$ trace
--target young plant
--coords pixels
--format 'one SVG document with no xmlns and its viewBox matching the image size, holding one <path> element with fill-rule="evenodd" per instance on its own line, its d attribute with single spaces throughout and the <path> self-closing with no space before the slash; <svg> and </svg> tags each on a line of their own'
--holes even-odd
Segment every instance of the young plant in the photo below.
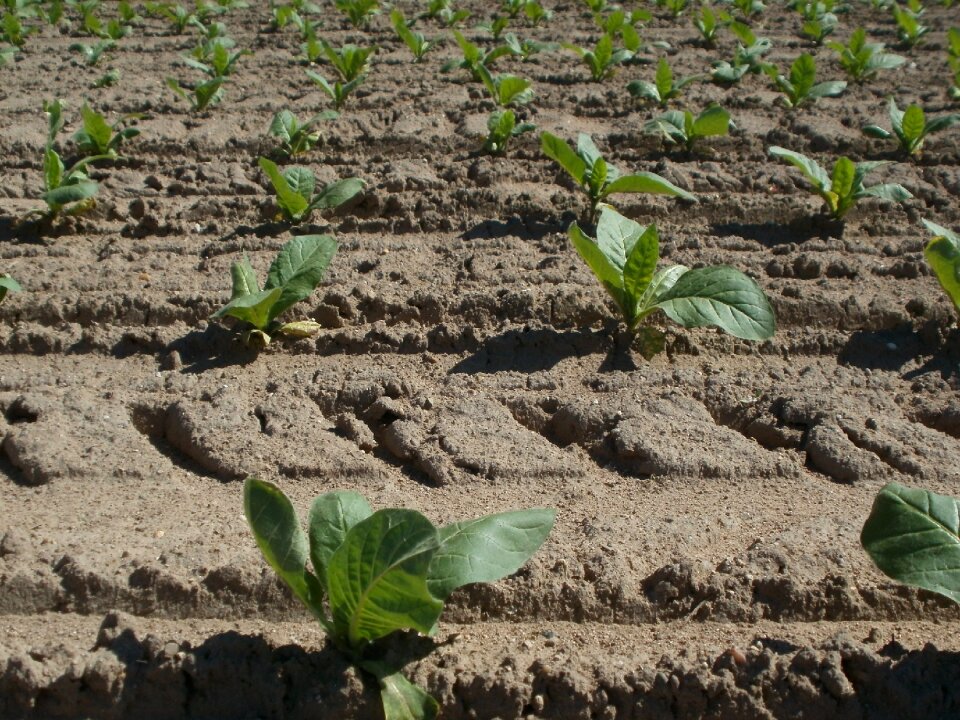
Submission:
<svg viewBox="0 0 960 720">
<path fill-rule="evenodd" d="M 199 70 L 212 78 L 224 78 L 231 75 L 236 64 L 241 57 L 254 54 L 249 50 L 241 50 L 231 53 L 231 49 L 234 45 L 233 41 L 228 38 L 216 38 L 204 46 L 203 54 L 206 62 L 189 57 L 183 57 L 184 62 L 195 69 Z"/>
<path fill-rule="evenodd" d="M 326 58 L 345 82 L 349 83 L 366 74 L 369 70 L 371 57 L 378 50 L 377 45 L 365 48 L 350 44 L 343 45 L 340 49 L 336 49 L 324 40 L 319 40 L 320 44 Z"/>
<path fill-rule="evenodd" d="M 869 516 L 862 529 L 860 539 L 862 545 L 878 568 L 888 576 L 900 582 L 938 593 L 960 604 L 960 500 L 916 488 L 908 488 L 896 483 L 889 483 L 880 490 L 875 499 Z"/>
<path fill-rule="evenodd" d="M 374 16 L 380 13 L 379 0 L 335 0 L 335 5 L 340 11 L 344 13 L 355 28 L 366 27 Z"/>
<path fill-rule="evenodd" d="M 690 0 L 664 0 L 663 7 L 669 11 L 674 18 L 679 17 L 687 8 Z"/>
<path fill-rule="evenodd" d="M 751 340 L 766 340 L 775 333 L 774 313 L 764 293 L 754 281 L 739 271 L 727 266 L 715 266 L 692 269 L 677 264 L 657 271 L 659 259 L 659 240 L 656 227 L 652 225 L 646 227 L 620 215 L 611 206 L 601 208 L 595 239 L 586 235 L 575 222 L 569 227 L 569 235 L 574 247 L 613 299 L 629 331 L 634 333 L 641 321 L 659 309 L 671 319 L 685 328 L 715 326 L 736 337 Z"/>
<path fill-rule="evenodd" d="M 82 156 L 96 156 L 112 158 L 118 158 L 120 144 L 141 134 L 139 129 L 128 125 L 129 121 L 141 118 L 140 114 L 132 114 L 124 115 L 111 125 L 106 121 L 105 117 L 85 104 L 81 109 L 82 128 L 76 131 L 72 138 Z"/>
<path fill-rule="evenodd" d="M 862 28 L 858 28 L 852 34 L 846 46 L 841 43 L 829 43 L 829 47 L 839 53 L 838 61 L 851 80 L 859 83 L 872 78 L 881 70 L 893 69 L 905 63 L 905 58 L 894 54 L 884 52 L 884 43 L 866 43 L 866 31 Z"/>
<path fill-rule="evenodd" d="M 243 340 L 247 346 L 257 350 L 265 348 L 276 334 L 306 337 L 316 333 L 320 328 L 319 324 L 309 320 L 281 324 L 275 318 L 298 302 L 310 296 L 319 284 L 337 248 L 335 240 L 329 235 L 295 236 L 283 246 L 270 267 L 264 289 L 260 288 L 255 272 L 246 257 L 231 266 L 232 286 L 231 300 L 210 317 L 214 319 L 230 316 L 253 326 L 244 333 Z"/>
<path fill-rule="evenodd" d="M 22 289 L 18 282 L 13 278 L 6 274 L 0 274 L 0 303 L 4 300 L 8 293 L 21 291 Z"/>
<path fill-rule="evenodd" d="M 922 149 L 924 141 L 929 134 L 960 124 L 960 114 L 955 113 L 927 120 L 923 109 L 916 105 L 910 105 L 904 112 L 898 108 L 892 96 L 888 104 L 888 112 L 892 128 L 892 132 L 875 125 L 869 125 L 863 128 L 863 132 L 869 137 L 883 139 L 889 139 L 896 138 L 902 151 L 910 155 L 919 155 Z"/>
<path fill-rule="evenodd" d="M 506 109 L 493 112 L 487 120 L 488 133 L 483 146 L 484 151 L 493 154 L 504 154 L 511 139 L 527 132 L 535 130 L 535 125 L 526 122 L 517 123 L 516 115 L 512 110 Z"/>
<path fill-rule="evenodd" d="M 960 236 L 945 227 L 924 219 L 923 224 L 934 236 L 925 247 L 924 254 L 940 284 L 952 302 L 960 317 Z"/>
<path fill-rule="evenodd" d="M 640 23 L 650 20 L 652 16 L 648 12 L 641 10 L 636 10 L 628 12 L 618 8 L 605 15 L 595 15 L 594 20 L 602 32 L 613 39 L 620 38 L 625 48 L 634 53 L 640 52 L 642 42 L 637 27 Z"/>
<path fill-rule="evenodd" d="M 391 20 L 394 28 L 399 37 L 407 46 L 413 55 L 415 62 L 420 62 L 428 51 L 437 46 L 438 40 L 428 41 L 423 34 L 412 30 L 406 21 L 402 12 L 398 9 L 394 9 L 391 14 Z"/>
<path fill-rule="evenodd" d="M 477 24 L 477 29 L 483 30 L 490 33 L 494 40 L 499 40 L 509 25 L 511 19 L 507 16 L 495 16 L 488 22 L 482 22 Z"/>
<path fill-rule="evenodd" d="M 309 169 L 301 167 L 291 167 L 281 172 L 273 162 L 261 156 L 258 163 L 270 180 L 274 188 L 282 216 L 288 221 L 298 223 L 306 220 L 314 210 L 323 210 L 335 208 L 352 198 L 363 189 L 365 182 L 358 178 L 349 178 L 331 183 L 315 194 L 316 182 L 314 175 Z"/>
<path fill-rule="evenodd" d="M 507 55 L 514 54 L 514 50 L 506 45 L 500 45 L 490 50 L 485 52 L 465 38 L 459 31 L 454 30 L 453 35 L 462 53 L 462 59 L 453 59 L 444 64 L 441 68 L 441 72 L 447 72 L 454 69 L 463 69 L 468 71 L 475 82 L 482 82 L 479 66 L 488 68 L 491 63 L 500 57 Z"/>
<path fill-rule="evenodd" d="M 269 130 L 270 135 L 279 138 L 281 142 L 281 149 L 285 156 L 289 158 L 311 150 L 320 140 L 320 132 L 314 129 L 317 124 L 321 122 L 335 119 L 340 116 L 337 112 L 329 110 L 318 113 L 302 124 L 290 110 L 284 109 L 274 115 Z"/>
<path fill-rule="evenodd" d="M 803 104 L 825 97 L 835 97 L 843 93 L 847 86 L 847 81 L 827 81 L 816 83 L 816 66 L 813 58 L 810 54 L 803 53 L 792 63 L 789 78 L 779 72 L 775 66 L 770 66 L 767 71 L 777 87 L 784 93 L 784 101 L 788 108 L 796 108 Z"/>
<path fill-rule="evenodd" d="M 200 112 L 221 102 L 224 92 L 222 86 L 225 81 L 225 77 L 217 77 L 191 87 L 182 85 L 176 78 L 168 77 L 166 81 L 167 86 L 177 95 L 189 103 L 193 111 Z"/>
<path fill-rule="evenodd" d="M 812 40 L 815 45 L 821 45 L 825 39 L 835 31 L 839 22 L 836 14 L 830 11 L 834 8 L 834 0 L 811 0 L 806 2 L 798 3 L 797 7 L 803 18 L 803 22 L 800 32 L 801 36 Z"/>
<path fill-rule="evenodd" d="M 705 4 L 701 6 L 699 15 L 693 19 L 693 23 L 700 35 L 704 45 L 710 48 L 715 47 L 717 34 L 719 29 L 718 16 L 709 5 Z"/>
<path fill-rule="evenodd" d="M 531 101 L 534 95 L 530 81 L 513 75 L 505 74 L 492 75 L 485 66 L 479 65 L 477 69 L 481 80 L 495 104 L 502 108 L 506 108 L 511 105 L 522 105 Z"/>
<path fill-rule="evenodd" d="M 447 0 L 432 0 L 428 6 L 427 16 L 432 17 L 439 21 L 445 27 L 452 28 L 467 21 L 471 15 L 470 11 L 463 9 L 457 9 Z"/>
<path fill-rule="evenodd" d="M 897 31 L 898 37 L 903 45 L 908 48 L 914 48 L 930 30 L 930 28 L 919 23 L 918 17 L 908 10 L 903 9 L 897 4 L 893 4 L 892 9 L 893 16 L 897 26 Z"/>
<path fill-rule="evenodd" d="M 263 557 L 317 620 L 338 650 L 360 669 L 378 679 L 385 720 L 428 720 L 438 716 L 439 706 L 435 699 L 405 678 L 397 664 L 388 661 L 376 641 L 397 631 L 412 630 L 428 635 L 435 634 L 445 602 L 456 588 L 472 583 L 496 581 L 518 571 L 545 541 L 555 523 L 555 510 L 540 508 L 498 513 L 437 528 L 421 513 L 406 509 L 385 509 L 373 512 L 363 496 L 351 491 L 335 491 L 315 498 L 308 516 L 308 533 L 304 533 L 292 504 L 277 486 L 249 477 L 244 484 L 244 511 Z"/>
<path fill-rule="evenodd" d="M 20 49 L 25 45 L 27 36 L 35 32 L 35 28 L 27 27 L 22 23 L 20 17 L 17 13 L 8 11 L 4 13 L 0 22 L 0 39 L 1 39 Z"/>
<path fill-rule="evenodd" d="M 190 11 L 182 5 L 171 3 L 147 3 L 145 7 L 148 13 L 165 19 L 172 24 L 176 34 L 183 34 L 192 20 L 197 19 L 195 13 Z"/>
<path fill-rule="evenodd" d="M 644 127 L 645 132 L 662 134 L 668 142 L 684 146 L 687 151 L 691 151 L 695 142 L 701 138 L 717 136 L 725 136 L 729 134 L 730 120 L 729 113 L 718 105 L 712 105 L 695 117 L 689 110 L 679 111 L 669 111 L 647 122 Z"/>
<path fill-rule="evenodd" d="M 504 45 L 508 48 L 510 54 L 519 58 L 524 62 L 534 55 L 543 52 L 555 51 L 561 47 L 559 43 L 553 42 L 544 42 L 528 39 L 519 39 L 514 33 L 507 33 L 503 38 Z"/>
<path fill-rule="evenodd" d="M 526 0 L 523 7 L 524 14 L 532 26 L 536 27 L 544 23 L 549 22 L 553 15 L 553 11 L 545 8 L 536 0 Z"/>
<path fill-rule="evenodd" d="M 874 197 L 893 202 L 901 202 L 913 196 L 900 184 L 881 184 L 868 187 L 864 185 L 865 176 L 874 169 L 887 163 L 880 161 L 871 161 L 854 164 L 849 158 L 841 157 L 835 162 L 831 175 L 827 173 L 817 162 L 803 155 L 780 147 L 774 146 L 768 149 L 770 154 L 786 161 L 800 170 L 806 178 L 812 190 L 822 198 L 825 208 L 835 219 L 840 220 L 853 208 L 860 199 Z"/>
<path fill-rule="evenodd" d="M 102 40 L 93 45 L 88 45 L 79 42 L 73 43 L 69 46 L 69 50 L 80 52 L 83 57 L 85 64 L 89 66 L 96 66 L 98 63 L 103 53 L 116 47 L 116 41 L 109 39 Z"/>
<path fill-rule="evenodd" d="M 331 83 L 324 77 L 307 69 L 306 72 L 307 76 L 325 92 L 333 101 L 335 110 L 339 111 L 351 93 L 364 82 L 365 76 L 361 75 L 348 82 L 342 82 L 338 79 Z"/>
<path fill-rule="evenodd" d="M 541 149 L 545 155 L 558 163 L 588 195 L 591 205 L 591 218 L 595 218 L 599 207 L 613 193 L 652 193 L 676 196 L 695 202 L 695 197 L 657 174 L 646 172 L 623 175 L 613 166 L 606 162 L 589 135 L 580 132 L 575 150 L 563 140 L 547 132 L 541 132 Z"/>
<path fill-rule="evenodd" d="M 613 38 L 609 33 L 605 33 L 597 43 L 593 50 L 564 42 L 563 47 L 574 52 L 580 56 L 588 67 L 593 81 L 600 82 L 610 77 L 616 72 L 617 66 L 633 57 L 634 53 L 626 48 L 615 49 Z"/>
<path fill-rule="evenodd" d="M 738 43 L 731 62 L 723 61 L 714 63 L 711 75 L 715 82 L 723 84 L 733 84 L 738 82 L 748 73 L 758 74 L 766 70 L 767 66 L 762 57 L 772 49 L 772 42 L 766 38 L 758 38 L 748 26 L 742 23 L 734 21 L 729 23 L 728 28 L 738 37 Z"/>
<path fill-rule="evenodd" d="M 766 7 L 764 3 L 760 0 L 732 0 L 731 4 L 738 10 L 744 19 L 748 19 L 755 15 L 760 14 Z"/>
<path fill-rule="evenodd" d="M 640 80 L 631 82 L 627 86 L 628 92 L 635 97 L 656 103 L 665 109 L 670 100 L 679 97 L 685 87 L 698 80 L 703 76 L 697 75 L 687 76 L 675 81 L 672 70 L 666 59 L 661 57 L 658 64 L 653 83 Z"/>
</svg>

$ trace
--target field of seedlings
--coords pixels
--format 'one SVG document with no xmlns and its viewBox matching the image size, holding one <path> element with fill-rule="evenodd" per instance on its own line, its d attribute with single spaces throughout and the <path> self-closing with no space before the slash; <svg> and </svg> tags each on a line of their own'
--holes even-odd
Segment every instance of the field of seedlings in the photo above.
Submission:
<svg viewBox="0 0 960 720">
<path fill-rule="evenodd" d="M 887 482 L 960 497 L 960 260 L 950 234 L 960 228 L 960 13 L 955 0 L 722 2 L 566 0 L 284 0 L 145 2 L 0 0 L 0 718 L 107 718 L 666 719 L 960 718 L 960 606 L 947 596 L 899 583 L 874 566 L 859 537 L 876 498 Z M 949 576 L 960 599 L 956 555 L 941 555 L 919 585 Z M 954 503 L 937 529 L 958 545 Z M 540 507 L 472 526 L 448 524 Z"/>
</svg>

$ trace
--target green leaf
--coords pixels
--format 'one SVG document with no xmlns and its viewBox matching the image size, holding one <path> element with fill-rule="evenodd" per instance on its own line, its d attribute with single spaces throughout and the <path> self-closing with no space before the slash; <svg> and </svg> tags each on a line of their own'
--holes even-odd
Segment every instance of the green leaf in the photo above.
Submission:
<svg viewBox="0 0 960 720">
<path fill-rule="evenodd" d="M 773 310 L 762 290 L 753 280 L 736 269 L 726 266 L 715 266 L 690 270 L 682 274 L 670 289 L 658 297 L 655 305 L 664 311 L 671 319 L 685 327 L 716 326 L 737 337 L 750 340 L 764 340 L 773 336 L 775 329 L 775 320 Z"/>
<path fill-rule="evenodd" d="M 695 196 L 671 183 L 664 178 L 654 173 L 644 172 L 621 176 L 603 188 L 602 198 L 615 193 L 643 193 L 662 194 L 681 197 L 687 200 L 696 201 Z"/>
<path fill-rule="evenodd" d="M 310 609 L 326 628 L 327 624 L 324 617 L 316 579 L 306 569 L 308 543 L 294 509 L 289 500 L 276 485 L 249 476 L 244 483 L 244 508 L 247 519 L 257 544 L 267 562 L 300 600 Z"/>
<path fill-rule="evenodd" d="M 617 266 L 603 253 L 594 240 L 585 235 L 576 223 L 572 223 L 568 231 L 571 241 L 578 253 L 613 298 L 622 312 L 626 314 L 627 308 L 623 286 L 622 266 Z"/>
<path fill-rule="evenodd" d="M 49 146 L 44 153 L 43 165 L 45 189 L 51 191 L 59 187 L 63 181 L 64 166 L 59 154 Z"/>
<path fill-rule="evenodd" d="M 365 187 L 365 182 L 358 178 L 347 178 L 332 183 L 324 187 L 322 191 L 312 198 L 310 205 L 310 209 L 322 210 L 336 208 L 358 194 Z"/>
<path fill-rule="evenodd" d="M 930 221 L 923 220 L 924 225 L 935 237 L 926 245 L 924 253 L 926 258 L 939 282 L 953 303 L 958 313 L 960 313 L 960 237 L 948 229 Z"/>
<path fill-rule="evenodd" d="M 297 166 L 285 169 L 282 173 L 283 177 L 291 190 L 299 195 L 306 200 L 309 201 L 314 192 L 316 183 L 314 173 L 308 168 Z"/>
<path fill-rule="evenodd" d="M 272 264 L 268 274 L 265 289 L 279 289 L 283 292 L 270 311 L 268 319 L 271 321 L 292 305 L 310 296 L 322 279 L 337 248 L 337 243 L 330 235 L 295 236 L 285 244 Z"/>
<path fill-rule="evenodd" d="M 861 544 L 881 571 L 898 581 L 943 594 L 960 604 L 960 503 L 956 499 L 920 489 L 907 488 L 896 483 L 890 483 L 882 488 L 875 499 L 871 512 L 861 532 Z"/>
<path fill-rule="evenodd" d="M 858 197 L 875 197 L 884 200 L 895 202 L 902 202 L 914 197 L 909 191 L 901 185 L 896 183 L 889 183 L 872 186 L 867 188 L 858 193 Z"/>
<path fill-rule="evenodd" d="M 378 677 L 385 720 L 433 720 L 439 716 L 440 707 L 437 701 L 425 691 L 405 678 L 399 671 L 388 675 Z"/>
<path fill-rule="evenodd" d="M 232 264 L 231 268 L 232 284 L 232 291 L 231 300 L 247 295 L 259 293 L 260 289 L 255 273 L 246 255 L 241 261 Z"/>
<path fill-rule="evenodd" d="M 656 272 L 643 294 L 638 304 L 638 317 L 655 309 L 656 302 L 670 290 L 681 276 L 690 270 L 684 265 L 673 265 Z"/>
<path fill-rule="evenodd" d="M 309 200 L 290 187 L 284 175 L 280 172 L 275 163 L 264 157 L 259 157 L 259 164 L 270 180 L 277 195 L 279 205 L 286 215 L 293 220 L 299 220 L 309 207 Z"/>
<path fill-rule="evenodd" d="M 927 123 L 924 129 L 924 135 L 926 135 L 943 130 L 956 125 L 960 124 L 960 114 L 955 113 L 930 119 Z"/>
<path fill-rule="evenodd" d="M 354 649 L 397 630 L 411 628 L 427 634 L 433 629 L 444 604 L 429 593 L 426 577 L 431 560 L 438 547 L 437 529 L 420 513 L 410 510 L 387 509 L 378 511 L 349 530 L 343 543 L 331 557 L 327 574 L 330 604 L 336 633 Z"/>
<path fill-rule="evenodd" d="M 290 143 L 299 128 L 299 124 L 294 114 L 286 108 L 275 114 L 270 126 L 269 131 L 271 135 L 278 137 L 285 143 Z"/>
<path fill-rule="evenodd" d="M 81 151 L 90 154 L 102 154 L 107 152 L 113 134 L 113 130 L 102 115 L 91 109 L 88 105 L 84 104 L 81 109 L 81 113 L 83 124 L 83 130 L 76 133 L 74 139 Z"/>
<path fill-rule="evenodd" d="M 843 93 L 847 86 L 847 81 L 826 81 L 817 84 L 810 88 L 809 97 L 813 98 L 830 97 L 836 97 Z"/>
<path fill-rule="evenodd" d="M 591 168 L 602 159 L 602 154 L 594 142 L 589 134 L 583 133 L 578 133 L 576 153 L 584 162 L 587 168 Z"/>
<path fill-rule="evenodd" d="M 651 224 L 647 227 L 636 241 L 626 261 L 623 271 L 625 293 L 629 312 L 628 324 L 633 325 L 638 319 L 640 302 L 651 282 L 659 259 L 659 240 L 656 226 Z"/>
<path fill-rule="evenodd" d="M 815 82 L 816 67 L 813 58 L 809 54 L 803 53 L 791 64 L 790 77 L 790 81 L 793 86 L 795 94 L 797 98 L 803 98 L 808 95 Z"/>
<path fill-rule="evenodd" d="M 723 136 L 727 135 L 729 131 L 730 119 L 729 113 L 718 105 L 714 105 L 704 110 L 696 119 L 693 124 L 693 135 L 699 137 Z"/>
<path fill-rule="evenodd" d="M 243 295 L 232 299 L 229 303 L 213 314 L 210 318 L 218 318 L 226 316 L 230 316 L 249 323 L 259 330 L 265 330 L 274 316 L 272 310 L 282 293 L 282 288 L 275 288 L 261 291 L 253 294 Z"/>
<path fill-rule="evenodd" d="M 529 509 L 488 515 L 471 521 L 454 523 L 439 529 L 439 546 L 430 564 L 428 574 L 428 587 L 434 597 L 445 599 L 458 587 L 471 583 L 495 581 L 517 571 L 540 548 L 552 529 L 557 512 L 551 509 Z"/>
<path fill-rule="evenodd" d="M 336 491 L 319 496 L 312 502 L 308 520 L 310 556 L 315 572 L 325 586 L 327 578 L 327 570 L 330 560 L 334 553 L 343 543 L 349 530 L 358 523 L 371 515 L 372 511 L 364 497 L 358 493 L 350 491 Z"/>
<path fill-rule="evenodd" d="M 18 292 L 22 290 L 21 286 L 15 279 L 7 275 L 0 275 L 0 302 L 4 299 L 9 292 Z"/>
<path fill-rule="evenodd" d="M 541 134 L 541 149 L 546 156 L 560 164 L 563 169 L 579 184 L 584 184 L 586 173 L 586 164 L 571 147 L 564 140 L 544 130 Z"/>
<path fill-rule="evenodd" d="M 59 209 L 71 203 L 78 202 L 94 196 L 98 190 L 98 185 L 95 181 L 89 180 L 84 180 L 55 188 L 43 194 L 43 198 L 48 205 L 53 209 Z"/>
<path fill-rule="evenodd" d="M 894 136 L 890 132 L 876 125 L 869 125 L 862 128 L 862 132 L 869 137 L 879 139 L 890 139 Z"/>
<path fill-rule="evenodd" d="M 830 189 L 842 201 L 852 197 L 856 178 L 856 166 L 848 157 L 839 157 L 835 163 L 832 175 Z"/>
<path fill-rule="evenodd" d="M 917 143 L 923 139 L 926 123 L 924 111 L 918 105 L 911 105 L 904 111 L 901 123 L 903 137 L 906 141 L 907 150 L 911 150 Z"/>
<path fill-rule="evenodd" d="M 801 170 L 811 183 L 819 190 L 827 191 L 830 187 L 830 178 L 825 170 L 815 161 L 799 153 L 777 146 L 771 146 L 768 151 L 771 155 L 785 160 L 796 167 Z"/>
<path fill-rule="evenodd" d="M 672 91 L 674 87 L 673 80 L 673 72 L 665 58 L 660 57 L 655 75 L 655 87 L 657 91 L 658 101 L 665 100 L 673 95 Z"/>
</svg>

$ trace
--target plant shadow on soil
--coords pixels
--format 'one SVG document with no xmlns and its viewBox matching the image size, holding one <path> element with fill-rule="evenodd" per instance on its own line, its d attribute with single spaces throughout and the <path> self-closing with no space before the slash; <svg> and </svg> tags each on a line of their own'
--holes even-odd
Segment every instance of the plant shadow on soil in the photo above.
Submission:
<svg viewBox="0 0 960 720">
<path fill-rule="evenodd" d="M 741 223 L 735 222 L 713 224 L 710 231 L 717 236 L 736 236 L 755 241 L 768 248 L 794 243 L 802 243 L 813 238 L 839 238 L 843 236 L 844 223 L 824 215 L 819 214 L 812 216 L 803 216 L 784 222 Z"/>
<path fill-rule="evenodd" d="M 568 212 L 555 221 L 545 222 L 538 218 L 526 216 L 513 216 L 505 220 L 486 220 L 477 224 L 462 235 L 462 239 L 466 240 L 487 239 L 494 239 L 514 236 L 528 240 L 540 240 L 558 233 L 565 233 L 570 224 L 577 219 L 574 213 Z"/>
<path fill-rule="evenodd" d="M 234 366 L 244 366 L 252 363 L 258 358 L 259 353 L 246 347 L 239 341 L 236 333 L 217 324 L 211 324 L 202 330 L 193 330 L 167 345 L 163 352 L 164 357 L 169 357 L 176 353 L 183 364 L 182 372 L 192 374 L 201 374 L 212 369 L 222 369 Z"/>
<path fill-rule="evenodd" d="M 906 365 L 925 355 L 929 356 L 923 364 L 903 374 L 905 380 L 912 380 L 929 373 L 938 373 L 943 380 L 960 379 L 960 329 L 954 328 L 947 331 L 939 342 L 928 337 L 936 332 L 936 328 L 921 328 L 919 333 L 907 325 L 891 329 L 874 331 L 854 331 L 837 356 L 840 363 L 865 369 L 895 372 L 901 372 Z"/>
</svg>

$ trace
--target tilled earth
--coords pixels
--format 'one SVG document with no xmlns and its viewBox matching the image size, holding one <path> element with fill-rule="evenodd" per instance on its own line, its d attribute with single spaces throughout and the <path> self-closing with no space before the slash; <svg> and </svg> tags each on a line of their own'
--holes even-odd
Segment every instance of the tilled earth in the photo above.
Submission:
<svg viewBox="0 0 960 720">
<path fill-rule="evenodd" d="M 641 129 L 654 112 L 625 92 L 629 79 L 652 79 L 657 54 L 667 54 L 678 75 L 707 72 L 712 60 L 732 56 L 734 37 L 725 31 L 716 51 L 699 46 L 689 16 L 656 15 L 641 35 L 670 43 L 669 52 L 650 46 L 612 79 L 597 85 L 570 51 L 497 61 L 496 69 L 529 77 L 537 93 L 524 118 L 566 139 L 588 131 L 618 168 L 656 171 L 699 196 L 697 204 L 650 196 L 614 197 L 624 214 L 659 226 L 665 263 L 731 264 L 758 279 L 778 313 L 778 334 L 760 344 L 665 325 L 666 351 L 645 361 L 615 324 L 608 300 L 566 239 L 566 226 L 584 212 L 584 199 L 527 134 L 498 159 L 477 154 L 491 105 L 463 72 L 437 73 L 457 51 L 451 40 L 416 66 L 381 15 L 367 31 L 354 31 L 331 9 L 319 34 L 331 41 L 379 44 L 369 77 L 304 163 L 324 181 L 355 175 L 367 181 L 365 192 L 336 212 L 295 232 L 334 232 L 341 246 L 318 292 L 291 312 L 322 324 L 318 338 L 274 343 L 258 356 L 242 347 L 236 328 L 207 319 L 229 296 L 229 265 L 246 253 L 261 274 L 288 236 L 256 159 L 277 147 L 265 133 L 274 112 L 288 106 L 302 118 L 327 105 L 296 60 L 300 43 L 293 31 L 269 32 L 264 2 L 222 18 L 238 45 L 255 51 L 240 62 L 220 106 L 195 115 L 164 86 L 165 76 L 194 77 L 179 59 L 196 41 L 149 18 L 95 69 L 77 64 L 70 32 L 41 31 L 0 75 L 0 262 L 25 288 L 0 305 L 0 716 L 7 718 L 377 718 L 379 698 L 337 653 L 263 562 L 242 517 L 241 480 L 251 473 L 278 483 L 302 510 L 322 491 L 354 488 L 376 507 L 415 507 L 438 524 L 533 504 L 558 508 L 557 528 L 525 569 L 503 581 L 456 592 L 435 639 L 399 638 L 391 652 L 409 654 L 408 675 L 441 700 L 444 718 L 960 718 L 960 612 L 944 598 L 894 584 L 873 568 L 857 540 L 877 489 L 892 480 L 956 496 L 960 479 L 959 338 L 952 309 L 924 262 L 922 216 L 952 228 L 960 224 L 960 131 L 933 135 L 918 161 L 905 161 L 859 132 L 869 121 L 886 125 L 886 95 L 938 115 L 952 110 L 945 94 L 945 31 L 959 15 L 931 2 L 923 21 L 934 29 L 901 69 L 795 112 L 783 109 L 765 77 L 749 75 L 732 90 L 699 82 L 683 100 L 695 111 L 716 100 L 729 109 L 737 129 L 690 155 L 667 149 Z M 93 170 L 102 187 L 93 213 L 60 221 L 39 236 L 14 225 L 39 205 L 45 98 L 68 104 L 64 152 L 84 98 L 110 117 L 144 113 L 122 162 Z M 892 160 L 874 179 L 903 183 L 916 197 L 900 205 L 867 200 L 840 228 L 822 221 L 796 172 L 766 156 L 771 144 L 817 156 Z M 772 6 L 753 24 L 783 68 L 804 50 L 816 56 L 821 80 L 842 77 L 833 52 L 798 39 L 799 15 Z M 566 2 L 544 28 L 516 27 L 525 36 L 590 44 L 598 37 L 582 3 Z M 897 44 L 892 18 L 859 3 L 841 18 L 838 40 L 864 24 L 874 40 Z M 116 87 L 89 89 L 108 67 L 122 71 Z M 489 5 L 472 2 L 476 18 L 489 16 Z M 424 20 L 417 27 L 431 36 L 442 30 Z"/>
</svg>

